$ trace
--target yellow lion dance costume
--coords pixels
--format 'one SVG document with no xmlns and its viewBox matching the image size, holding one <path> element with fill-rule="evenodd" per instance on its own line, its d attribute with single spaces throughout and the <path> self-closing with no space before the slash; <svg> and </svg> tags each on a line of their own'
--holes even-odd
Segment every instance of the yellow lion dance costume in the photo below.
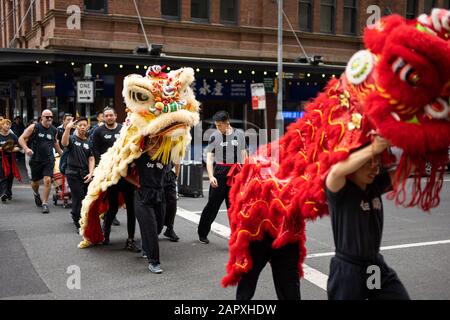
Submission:
<svg viewBox="0 0 450 320">
<path fill-rule="evenodd" d="M 146 137 L 159 140 L 159 147 L 152 159 L 167 164 L 171 161 L 176 163 L 183 157 L 187 146 L 191 142 L 190 128 L 196 125 L 199 121 L 199 103 L 195 98 L 191 85 L 195 81 L 193 68 L 184 68 L 167 73 L 163 72 L 163 67 L 155 65 L 148 69 L 145 77 L 135 74 L 127 76 L 124 80 L 124 88 L 122 93 L 127 107 L 128 116 L 118 138 L 114 144 L 106 153 L 102 155 L 101 160 L 94 172 L 94 180 L 89 184 L 88 192 L 82 204 L 80 224 L 81 226 L 80 233 L 83 239 L 77 247 L 84 248 L 103 242 L 104 238 L 100 223 L 100 216 L 108 210 L 109 206 L 107 194 L 108 188 L 118 183 L 121 178 L 133 179 L 134 173 L 128 166 L 143 154 L 144 142 Z M 119 196 L 119 204 L 124 205 L 123 197 Z"/>
</svg>

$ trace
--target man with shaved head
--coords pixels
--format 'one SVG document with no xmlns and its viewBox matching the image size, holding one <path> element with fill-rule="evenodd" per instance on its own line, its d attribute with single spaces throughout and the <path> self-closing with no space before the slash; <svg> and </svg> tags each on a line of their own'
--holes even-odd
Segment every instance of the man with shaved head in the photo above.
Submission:
<svg viewBox="0 0 450 320">
<path fill-rule="evenodd" d="M 18 140 L 27 155 L 31 157 L 30 161 L 31 175 L 31 186 L 33 190 L 35 202 L 38 207 L 42 207 L 42 214 L 49 214 L 48 200 L 51 189 L 51 180 L 53 176 L 54 165 L 55 161 L 53 147 L 62 156 L 62 151 L 56 139 L 57 129 L 52 125 L 53 119 L 53 115 L 51 110 L 46 109 L 42 112 L 39 123 L 31 124 L 24 132 Z M 44 180 L 44 188 L 43 199 L 39 193 L 39 181 Z"/>
</svg>

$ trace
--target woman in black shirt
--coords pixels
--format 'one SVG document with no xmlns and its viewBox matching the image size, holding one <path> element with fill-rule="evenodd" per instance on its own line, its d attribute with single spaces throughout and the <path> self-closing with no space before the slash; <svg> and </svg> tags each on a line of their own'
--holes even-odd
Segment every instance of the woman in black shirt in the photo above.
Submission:
<svg viewBox="0 0 450 320">
<path fill-rule="evenodd" d="M 0 170 L 0 196 L 2 203 L 12 199 L 12 188 L 14 177 L 20 180 L 20 175 L 16 163 L 14 156 L 14 152 L 21 150 L 18 147 L 18 139 L 16 135 L 10 132 L 11 121 L 7 119 L 2 119 L 0 122 Z"/>
<path fill-rule="evenodd" d="M 65 172 L 71 192 L 72 200 L 72 218 L 78 231 L 80 227 L 79 221 L 81 217 L 80 214 L 82 201 L 86 195 L 89 182 L 92 180 L 93 175 L 93 171 L 95 167 L 95 159 L 87 137 L 87 132 L 88 122 L 86 118 L 80 118 L 75 122 L 72 121 L 67 124 L 60 143 L 67 148 L 68 155 L 67 158 L 67 166 Z M 70 132 L 76 125 L 76 132 L 72 136 Z"/>
</svg>

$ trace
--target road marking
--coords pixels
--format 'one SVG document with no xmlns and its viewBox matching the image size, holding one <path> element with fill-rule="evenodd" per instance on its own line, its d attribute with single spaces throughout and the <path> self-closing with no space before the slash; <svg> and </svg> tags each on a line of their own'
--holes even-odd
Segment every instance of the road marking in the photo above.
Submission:
<svg viewBox="0 0 450 320">
<path fill-rule="evenodd" d="M 327 275 L 303 263 L 304 279 L 324 290 L 327 291 L 327 287 L 328 277 Z"/>
<path fill-rule="evenodd" d="M 183 209 L 179 207 L 177 208 L 183 210 L 184 210 L 190 213 L 196 214 L 200 214 L 203 212 L 201 211 L 191 211 L 184 209 Z M 219 212 L 227 212 L 227 211 L 226 209 L 223 209 L 219 210 Z"/>
<path fill-rule="evenodd" d="M 328 289 L 327 288 L 327 284 L 328 276 L 313 268 L 303 263 L 304 279 L 324 290 Z M 194 212 L 178 207 L 177 210 L 177 215 L 187 220 L 199 224 L 200 216 Z M 228 240 L 230 236 L 230 228 L 215 222 L 211 226 L 211 231 L 216 234 Z"/>
<path fill-rule="evenodd" d="M 443 241 L 423 242 L 419 243 L 415 243 L 399 245 L 385 246 L 380 248 L 381 251 L 387 251 L 391 250 L 408 248 L 429 246 L 443 244 L 450 244 L 450 240 L 441 240 Z M 327 252 L 325 253 L 320 253 L 307 255 L 306 259 L 307 258 L 314 258 L 323 257 L 334 256 L 336 252 Z"/>
<path fill-rule="evenodd" d="M 328 275 L 325 274 L 315 269 L 304 263 L 303 265 L 304 279 L 322 289 L 326 291 L 327 287 Z M 381 251 L 385 251 L 416 247 L 420 247 L 444 244 L 450 244 L 450 240 L 443 240 L 441 241 L 425 242 L 381 247 Z M 200 219 L 199 215 L 200 211 L 191 211 L 178 207 L 177 211 L 177 215 L 198 225 Z M 230 235 L 230 228 L 215 222 L 211 226 L 211 231 L 225 239 L 229 239 Z M 334 256 L 335 252 L 326 252 L 307 255 L 306 259 L 313 258 Z M 223 212 L 227 210 L 219 210 Z"/>
</svg>

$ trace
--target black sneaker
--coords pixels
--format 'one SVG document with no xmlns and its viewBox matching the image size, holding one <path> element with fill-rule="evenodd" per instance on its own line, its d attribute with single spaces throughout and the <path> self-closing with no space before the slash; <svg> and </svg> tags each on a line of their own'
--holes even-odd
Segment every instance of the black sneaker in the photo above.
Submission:
<svg viewBox="0 0 450 320">
<path fill-rule="evenodd" d="M 10 196 L 7 196 L 7 200 L 11 201 L 12 199 L 12 195 L 8 195 Z"/>
<path fill-rule="evenodd" d="M 115 217 L 112 224 L 115 226 L 120 226 L 120 221 L 116 218 Z"/>
<path fill-rule="evenodd" d="M 42 212 L 43 214 L 47 214 L 50 213 L 49 208 L 47 204 L 42 204 Z"/>
<path fill-rule="evenodd" d="M 1 196 L 1 201 L 4 203 L 6 203 L 8 197 L 6 195 L 2 195 L 4 196 Z"/>
<path fill-rule="evenodd" d="M 199 241 L 202 243 L 207 244 L 209 244 L 209 241 L 207 237 L 199 237 Z"/>
<path fill-rule="evenodd" d="M 150 263 L 148 267 L 149 271 L 155 274 L 161 274 L 163 271 L 160 266 L 160 264 L 154 264 Z"/>
<path fill-rule="evenodd" d="M 103 232 L 104 234 L 104 238 L 103 245 L 109 245 L 110 243 L 110 230 L 105 230 L 104 228 Z"/>
<path fill-rule="evenodd" d="M 141 250 L 137 245 L 135 241 L 136 240 L 132 240 L 128 239 L 126 242 L 125 249 L 132 252 L 137 253 L 141 252 Z"/>
<path fill-rule="evenodd" d="M 42 201 L 40 196 L 39 193 L 34 193 L 34 198 L 36 206 L 41 207 L 42 205 Z"/>
<path fill-rule="evenodd" d="M 80 232 L 80 226 L 78 222 L 74 222 L 74 226 L 75 224 L 77 234 L 81 233 Z"/>
<path fill-rule="evenodd" d="M 164 231 L 164 236 L 168 238 L 169 240 L 173 242 L 177 242 L 179 241 L 179 237 L 176 234 L 172 228 L 167 228 L 165 232 Z"/>
</svg>

